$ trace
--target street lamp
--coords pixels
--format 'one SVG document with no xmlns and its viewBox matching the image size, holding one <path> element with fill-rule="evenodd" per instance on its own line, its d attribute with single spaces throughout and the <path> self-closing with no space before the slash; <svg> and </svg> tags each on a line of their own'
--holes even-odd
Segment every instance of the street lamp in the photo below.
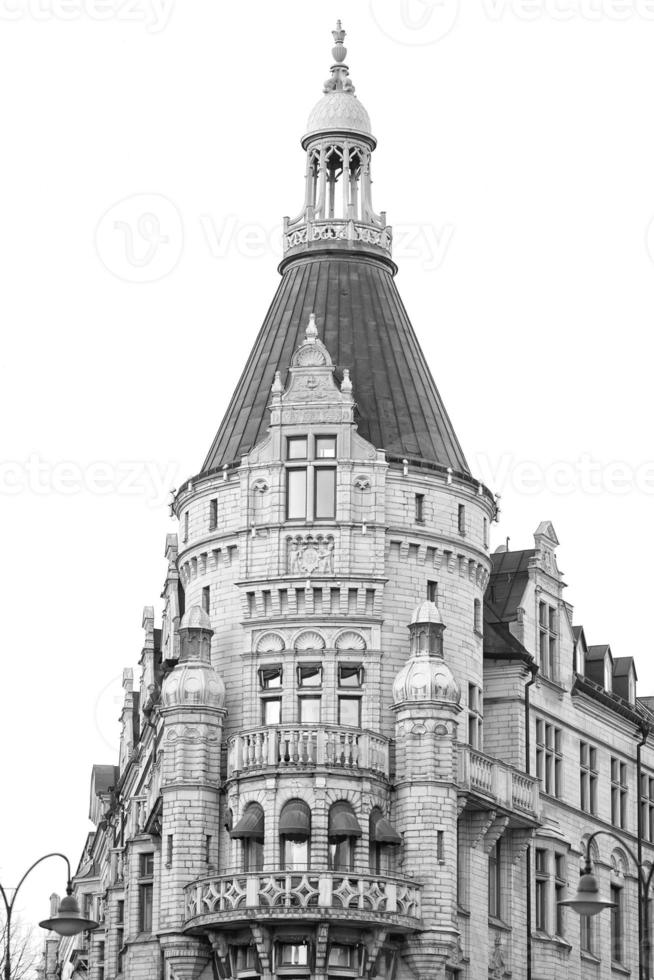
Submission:
<svg viewBox="0 0 654 980">
<path fill-rule="evenodd" d="M 614 908 L 616 903 L 600 899 L 598 880 L 593 873 L 591 846 L 594 839 L 601 834 L 613 837 L 628 854 L 635 863 L 638 873 L 639 917 L 639 980 L 648 980 L 651 975 L 650 962 L 649 909 L 649 891 L 654 873 L 654 863 L 648 869 L 638 859 L 631 848 L 616 834 L 610 831 L 600 830 L 590 835 L 586 843 L 585 865 L 575 894 L 572 898 L 556 903 L 560 906 L 571 908 L 580 915 L 594 916 L 606 908 Z"/>
<path fill-rule="evenodd" d="M 82 916 L 77 901 L 73 895 L 70 863 L 65 855 L 58 852 L 54 852 L 44 855 L 30 866 L 20 880 L 10 902 L 3 887 L 0 883 L 0 893 L 4 902 L 6 913 L 6 936 L 4 980 L 11 980 L 11 921 L 14 904 L 19 891 L 23 883 L 32 870 L 43 861 L 51 857 L 60 857 L 67 863 L 67 879 L 66 896 L 61 902 L 56 915 L 52 918 L 38 923 L 41 927 L 54 931 L 63 936 L 70 936 L 89 930 L 93 930 L 98 927 L 98 923 Z"/>
</svg>

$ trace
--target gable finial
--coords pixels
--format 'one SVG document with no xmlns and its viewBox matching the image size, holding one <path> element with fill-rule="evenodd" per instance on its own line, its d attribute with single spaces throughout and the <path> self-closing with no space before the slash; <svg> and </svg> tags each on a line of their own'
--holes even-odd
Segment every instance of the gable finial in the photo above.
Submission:
<svg viewBox="0 0 654 980">
<path fill-rule="evenodd" d="M 309 322 L 306 328 L 305 333 L 305 337 L 307 342 L 312 343 L 317 339 L 318 335 L 318 331 L 316 325 L 315 318 L 315 314 L 311 313 L 309 318 Z"/>
</svg>

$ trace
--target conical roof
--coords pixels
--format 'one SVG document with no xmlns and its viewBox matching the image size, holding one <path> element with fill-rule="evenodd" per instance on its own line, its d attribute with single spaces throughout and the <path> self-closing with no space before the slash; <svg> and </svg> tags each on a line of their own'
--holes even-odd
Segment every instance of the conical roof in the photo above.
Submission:
<svg viewBox="0 0 654 980">
<path fill-rule="evenodd" d="M 392 236 L 384 212 L 376 213 L 371 200 L 371 155 L 376 143 L 370 133 L 369 118 L 354 93 L 345 60 L 344 31 L 339 20 L 335 31 L 331 74 L 324 87 L 324 95 L 310 116 L 309 133 L 301 140 L 307 155 L 304 205 L 298 217 L 284 222 L 284 258 L 280 267 L 282 279 L 220 427 L 202 467 L 202 473 L 237 461 L 264 437 L 269 424 L 270 390 L 278 370 L 284 383 L 294 350 L 302 343 L 309 316 L 315 314 L 320 337 L 336 366 L 337 376 L 349 368 L 356 407 L 355 419 L 361 436 L 391 456 L 422 460 L 469 475 L 468 466 L 393 280 L 396 269 L 390 255 Z"/>
<path fill-rule="evenodd" d="M 469 474 L 468 465 L 412 327 L 387 263 L 361 255 L 332 253 L 294 260 L 286 269 L 217 434 L 202 467 L 202 473 L 238 459 L 265 436 L 269 421 L 270 390 L 277 370 L 284 383 L 293 352 L 303 340 L 305 327 L 311 313 L 315 313 L 320 337 L 332 356 L 339 375 L 345 367 L 350 370 L 359 433 L 378 448 L 399 456 L 418 458 Z"/>
</svg>

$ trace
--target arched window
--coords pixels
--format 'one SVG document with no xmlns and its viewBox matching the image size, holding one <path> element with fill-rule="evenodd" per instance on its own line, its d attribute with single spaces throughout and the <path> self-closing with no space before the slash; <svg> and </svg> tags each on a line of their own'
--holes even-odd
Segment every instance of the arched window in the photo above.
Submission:
<svg viewBox="0 0 654 980">
<path fill-rule="evenodd" d="M 279 830 L 281 867 L 285 870 L 305 870 L 310 867 L 311 816 L 309 806 L 303 801 L 296 798 L 287 802 L 282 809 L 280 816 Z"/>
<path fill-rule="evenodd" d="M 265 830 L 265 819 L 262 807 L 257 803 L 250 803 L 246 808 L 241 818 L 231 832 L 231 837 L 241 841 L 242 847 L 242 866 L 244 872 L 257 872 L 263 870 L 263 854 Z"/>
<path fill-rule="evenodd" d="M 356 839 L 362 836 L 362 832 L 351 805 L 344 801 L 339 801 L 332 806 L 329 812 L 328 825 L 328 848 L 329 869 L 337 871 L 352 871 L 354 866 L 354 854 Z"/>
<path fill-rule="evenodd" d="M 402 839 L 392 825 L 383 815 L 381 809 L 375 807 L 370 814 L 369 823 L 369 865 L 371 873 L 380 874 L 393 873 L 395 864 L 395 848 L 402 843 Z"/>
</svg>

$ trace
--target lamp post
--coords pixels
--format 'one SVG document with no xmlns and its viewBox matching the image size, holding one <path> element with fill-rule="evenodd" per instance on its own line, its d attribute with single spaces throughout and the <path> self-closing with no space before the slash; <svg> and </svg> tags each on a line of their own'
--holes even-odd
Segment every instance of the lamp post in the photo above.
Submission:
<svg viewBox="0 0 654 980">
<path fill-rule="evenodd" d="M 56 915 L 51 919 L 42 921 L 38 924 L 45 929 L 52 930 L 63 936 L 69 936 L 97 928 L 99 923 L 82 916 L 77 901 L 73 895 L 71 872 L 70 864 L 66 856 L 58 852 L 54 852 L 42 856 L 29 867 L 18 883 L 10 901 L 4 888 L 0 883 L 0 894 L 4 902 L 6 913 L 6 938 L 4 976 L 4 980 L 11 980 L 11 922 L 13 909 L 15 901 L 22 884 L 34 868 L 43 861 L 51 857 L 60 857 L 67 863 L 67 878 L 66 897 L 61 901 Z"/>
<path fill-rule="evenodd" d="M 580 915 L 593 916 L 600 913 L 603 909 L 615 907 L 615 903 L 600 899 L 598 881 L 593 872 L 591 853 L 591 846 L 594 839 L 603 834 L 616 840 L 630 856 L 636 866 L 638 874 L 639 922 L 639 980 L 648 980 L 651 976 L 651 949 L 649 919 L 649 890 L 654 874 L 654 863 L 648 868 L 639 860 L 632 849 L 615 833 L 605 830 L 599 830 L 590 835 L 586 843 L 585 863 L 574 898 L 558 902 L 558 905 L 571 908 Z"/>
</svg>

